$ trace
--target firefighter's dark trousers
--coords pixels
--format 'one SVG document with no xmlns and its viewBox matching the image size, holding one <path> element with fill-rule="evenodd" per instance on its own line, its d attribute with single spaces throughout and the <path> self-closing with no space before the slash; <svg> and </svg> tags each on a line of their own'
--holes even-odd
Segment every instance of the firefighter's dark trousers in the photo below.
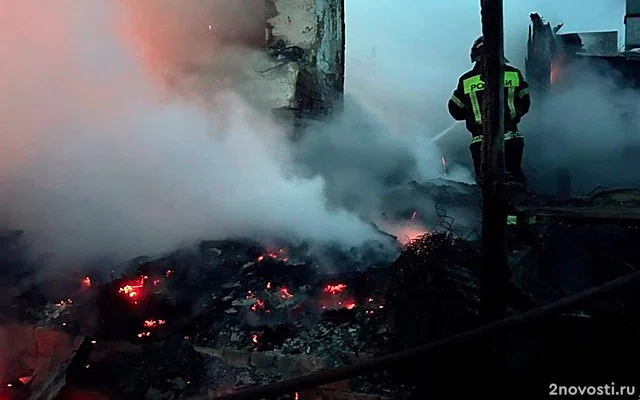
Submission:
<svg viewBox="0 0 640 400">
<path fill-rule="evenodd" d="M 504 140 L 505 160 L 505 171 L 512 176 L 514 180 L 526 186 L 526 178 L 522 170 L 522 162 L 524 147 L 524 139 L 520 137 Z M 473 161 L 476 177 L 479 181 L 480 173 L 482 141 L 471 143 L 470 148 Z"/>
</svg>

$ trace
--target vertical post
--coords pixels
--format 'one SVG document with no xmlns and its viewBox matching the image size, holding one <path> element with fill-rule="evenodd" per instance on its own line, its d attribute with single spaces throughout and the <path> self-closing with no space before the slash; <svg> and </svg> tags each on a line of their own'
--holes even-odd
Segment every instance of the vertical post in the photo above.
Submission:
<svg viewBox="0 0 640 400">
<path fill-rule="evenodd" d="M 506 247 L 506 209 L 498 192 L 498 185 L 503 175 L 504 167 L 504 86 L 503 0 L 481 0 L 482 30 L 484 38 L 485 55 L 482 60 L 482 73 L 485 89 L 483 100 L 483 132 L 484 136 L 482 152 L 481 179 L 483 202 L 482 233 L 481 238 L 482 267 L 481 280 L 481 311 L 485 320 L 492 320 L 504 317 L 506 313 L 506 296 L 509 279 L 509 268 Z"/>
</svg>

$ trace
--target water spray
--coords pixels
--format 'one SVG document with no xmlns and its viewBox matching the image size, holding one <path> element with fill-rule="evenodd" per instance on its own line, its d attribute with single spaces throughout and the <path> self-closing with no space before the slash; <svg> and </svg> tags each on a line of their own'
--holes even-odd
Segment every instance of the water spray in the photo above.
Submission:
<svg viewBox="0 0 640 400">
<path fill-rule="evenodd" d="M 457 126 L 461 121 L 456 121 L 444 130 L 439 133 L 433 138 L 432 137 L 432 142 L 436 142 L 445 136 Z"/>
</svg>

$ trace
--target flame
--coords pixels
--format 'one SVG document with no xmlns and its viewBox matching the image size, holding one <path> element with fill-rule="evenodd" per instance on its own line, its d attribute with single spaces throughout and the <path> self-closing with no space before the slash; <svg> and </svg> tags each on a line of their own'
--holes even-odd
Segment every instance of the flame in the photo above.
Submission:
<svg viewBox="0 0 640 400">
<path fill-rule="evenodd" d="M 550 65 L 550 69 L 549 82 L 551 86 L 558 83 L 561 77 L 565 64 L 566 59 L 564 55 L 560 54 L 556 58 Z"/>
<path fill-rule="evenodd" d="M 336 294 L 344 291 L 347 287 L 345 284 L 339 283 L 341 284 L 333 285 L 328 285 L 323 288 L 324 293 Z"/>
<path fill-rule="evenodd" d="M 258 340 L 259 338 L 257 334 L 253 334 L 252 337 L 252 343 L 257 344 L 260 342 Z"/>
<path fill-rule="evenodd" d="M 268 282 L 266 286 L 266 289 L 269 290 L 271 289 L 271 282 Z"/>
<path fill-rule="evenodd" d="M 86 287 L 91 287 L 92 283 L 90 277 L 87 276 L 83 278 L 82 284 Z"/>
<path fill-rule="evenodd" d="M 137 299 L 141 296 L 143 287 L 144 285 L 144 281 L 148 279 L 147 275 L 141 277 L 128 282 L 119 288 L 119 293 L 122 293 L 125 297 L 135 301 Z"/>
<path fill-rule="evenodd" d="M 145 332 L 138 333 L 138 338 L 147 337 L 149 337 L 151 334 L 152 333 L 147 331 Z"/>
<path fill-rule="evenodd" d="M 349 309 L 347 310 L 351 310 L 353 309 L 357 306 L 355 302 L 354 301 L 350 301 L 345 303 L 344 308 Z"/>
</svg>

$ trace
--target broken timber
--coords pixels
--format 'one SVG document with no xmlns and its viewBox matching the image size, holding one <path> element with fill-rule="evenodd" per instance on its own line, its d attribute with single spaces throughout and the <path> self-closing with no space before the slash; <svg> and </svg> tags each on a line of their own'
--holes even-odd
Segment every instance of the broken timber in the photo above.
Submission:
<svg viewBox="0 0 640 400">
<path fill-rule="evenodd" d="M 514 193 L 507 195 L 515 213 L 525 217 L 533 216 L 563 221 L 575 224 L 606 224 L 630 226 L 640 226 L 640 189 L 620 189 L 601 192 L 587 199 L 573 199 L 561 201 L 529 193 Z"/>
</svg>

